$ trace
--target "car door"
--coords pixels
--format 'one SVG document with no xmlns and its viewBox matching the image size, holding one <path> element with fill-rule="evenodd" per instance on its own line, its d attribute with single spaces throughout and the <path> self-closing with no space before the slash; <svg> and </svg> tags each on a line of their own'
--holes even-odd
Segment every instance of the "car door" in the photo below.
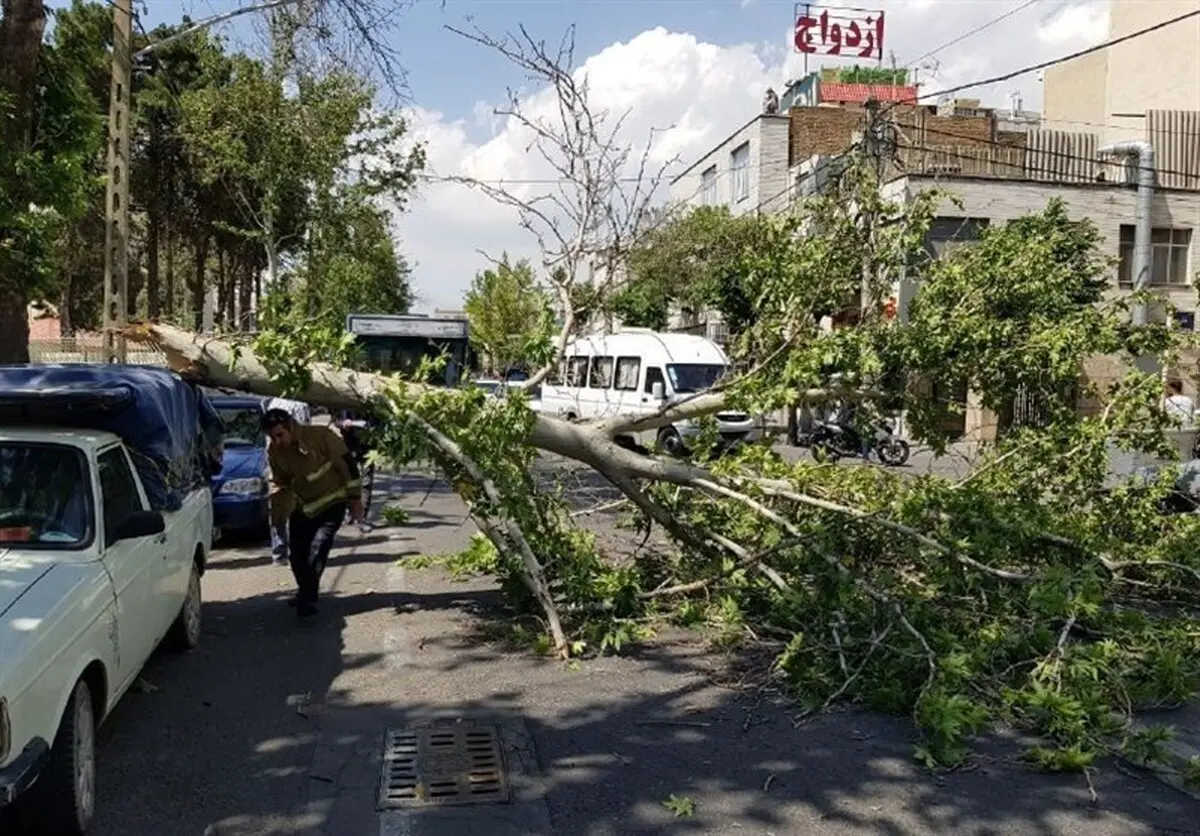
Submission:
<svg viewBox="0 0 1200 836">
<path fill-rule="evenodd" d="M 162 624 L 164 607 L 159 587 L 164 578 L 166 547 L 165 534 L 113 542 L 117 526 L 131 514 L 146 509 L 143 497 L 123 447 L 115 445 L 100 451 L 97 460 L 105 564 L 115 587 L 120 673 L 123 687 L 138 672 L 157 644 L 166 628 Z"/>
</svg>

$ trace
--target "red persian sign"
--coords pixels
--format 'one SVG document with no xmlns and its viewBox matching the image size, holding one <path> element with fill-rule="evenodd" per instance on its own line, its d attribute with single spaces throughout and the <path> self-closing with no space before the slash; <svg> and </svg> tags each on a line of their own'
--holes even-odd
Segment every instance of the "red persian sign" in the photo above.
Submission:
<svg viewBox="0 0 1200 836">
<path fill-rule="evenodd" d="M 883 59 L 884 12 L 840 7 L 824 8 L 803 4 L 797 4 L 795 22 L 794 41 L 797 51 L 802 53 L 849 57 Z"/>
</svg>

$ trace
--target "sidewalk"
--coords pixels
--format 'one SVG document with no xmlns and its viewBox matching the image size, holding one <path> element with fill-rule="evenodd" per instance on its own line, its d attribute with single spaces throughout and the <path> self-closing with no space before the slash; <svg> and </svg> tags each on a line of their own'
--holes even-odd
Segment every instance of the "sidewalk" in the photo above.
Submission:
<svg viewBox="0 0 1200 836">
<path fill-rule="evenodd" d="M 381 570 L 378 589 L 339 590 L 338 606 L 370 620 L 379 629 L 346 629 L 342 653 L 347 662 L 315 709 L 321 732 L 312 767 L 309 805 L 326 811 L 321 832 L 334 836 L 355 834 L 604 836 L 635 833 L 798 834 L 1048 833 L 1122 836 L 1200 832 L 1194 825 L 1200 804 L 1170 788 L 1106 765 L 1094 774 L 1095 804 L 1082 777 L 1034 775 L 1017 762 L 1017 743 L 1000 739 L 984 743 L 975 767 L 939 777 L 922 772 L 911 760 L 911 725 L 905 720 L 851 712 L 827 716 L 794 730 L 787 705 L 713 683 L 714 661 L 694 633 L 670 633 L 625 655 L 566 664 L 500 648 L 486 638 L 488 622 L 502 617 L 493 585 L 485 580 L 457 584 L 439 569 L 407 569 L 402 561 Z M 430 812 L 374 811 L 383 730 L 438 718 L 498 725 L 512 774 L 514 803 L 432 808 Z M 443 554 L 465 547 L 473 530 L 456 498 L 441 488 L 425 496 L 428 481 L 408 479 L 403 501 L 413 519 L 389 541 L 403 554 Z M 362 612 L 366 597 L 384 596 L 387 609 Z M 676 810 L 693 814 L 675 817 L 665 804 L 674 795 Z"/>
</svg>

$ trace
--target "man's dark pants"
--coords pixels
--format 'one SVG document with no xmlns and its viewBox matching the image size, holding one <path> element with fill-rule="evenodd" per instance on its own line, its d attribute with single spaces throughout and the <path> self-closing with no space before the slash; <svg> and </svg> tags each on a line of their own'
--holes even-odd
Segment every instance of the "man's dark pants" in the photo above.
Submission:
<svg viewBox="0 0 1200 836">
<path fill-rule="evenodd" d="M 298 587 L 297 602 L 301 615 L 311 614 L 317 602 L 321 576 L 325 568 L 335 535 L 346 514 L 346 504 L 338 503 L 310 517 L 296 510 L 289 519 L 289 562 Z"/>
</svg>

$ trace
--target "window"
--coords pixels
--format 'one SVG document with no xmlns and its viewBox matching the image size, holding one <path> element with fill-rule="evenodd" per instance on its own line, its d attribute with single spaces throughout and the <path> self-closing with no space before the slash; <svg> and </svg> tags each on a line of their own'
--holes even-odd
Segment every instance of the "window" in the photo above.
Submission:
<svg viewBox="0 0 1200 836">
<path fill-rule="evenodd" d="M 926 250 L 931 257 L 938 258 L 954 250 L 977 241 L 989 225 L 987 218 L 937 217 L 933 220 L 926 236 Z"/>
<path fill-rule="evenodd" d="M 737 202 L 747 199 L 750 193 L 749 173 L 750 153 L 750 147 L 748 141 L 732 151 L 730 158 L 732 199 Z"/>
<path fill-rule="evenodd" d="M 565 384 L 567 387 L 578 388 L 582 388 L 585 384 L 587 375 L 588 359 L 586 356 L 571 356 L 567 361 Z"/>
<path fill-rule="evenodd" d="M 1151 259 L 1149 284 L 1159 286 L 1186 286 L 1190 284 L 1188 276 L 1188 260 L 1192 230 L 1182 229 L 1154 228 L 1151 232 Z M 1132 286 L 1134 279 L 1132 269 L 1135 229 L 1133 225 L 1121 225 L 1120 230 L 1119 259 L 1119 283 Z"/>
<path fill-rule="evenodd" d="M 660 383 L 664 385 L 665 392 L 665 379 L 661 368 L 652 366 L 647 368 L 646 374 L 646 378 L 644 386 L 644 392 L 648 394 L 652 393 L 652 390 L 655 383 Z"/>
<path fill-rule="evenodd" d="M 680 394 L 699 392 L 706 390 L 714 386 L 727 370 L 724 365 L 714 364 L 668 364 L 667 372 L 671 379 L 672 387 L 675 393 Z"/>
<path fill-rule="evenodd" d="M 103 508 L 106 544 L 111 545 L 118 525 L 135 512 L 144 510 L 135 479 L 122 448 L 112 448 L 101 454 L 98 459 L 99 475 Z"/>
<path fill-rule="evenodd" d="M 618 357 L 616 365 L 616 372 L 615 389 L 625 391 L 637 391 L 640 372 L 640 357 Z"/>
<path fill-rule="evenodd" d="M 223 444 L 227 447 L 265 446 L 265 438 L 261 428 L 262 410 L 254 407 L 218 407 L 217 411 L 224 429 Z"/>
<path fill-rule="evenodd" d="M 716 205 L 718 201 L 717 182 L 717 170 L 715 164 L 706 170 L 701 175 L 701 202 L 705 205 Z"/>
<path fill-rule="evenodd" d="M 75 549 L 89 545 L 92 535 L 89 484 L 82 454 L 68 446 L 5 441 L 0 447 L 0 550 L 14 546 L 24 549 Z"/>
<path fill-rule="evenodd" d="M 589 388 L 606 389 L 611 387 L 613 380 L 613 370 L 614 362 L 611 356 L 600 356 L 592 358 L 590 375 L 588 383 Z"/>
</svg>

